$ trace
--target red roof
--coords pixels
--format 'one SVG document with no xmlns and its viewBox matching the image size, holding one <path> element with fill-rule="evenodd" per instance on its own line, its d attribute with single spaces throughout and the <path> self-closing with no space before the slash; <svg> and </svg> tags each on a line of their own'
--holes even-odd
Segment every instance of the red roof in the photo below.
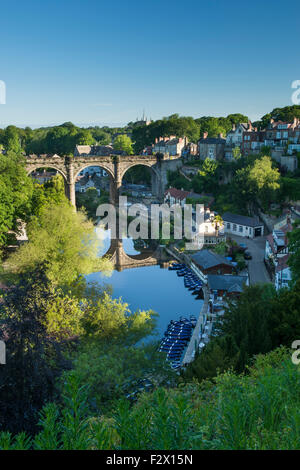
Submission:
<svg viewBox="0 0 300 470">
<path fill-rule="evenodd" d="M 168 188 L 165 192 L 165 196 L 168 194 L 176 199 L 183 200 L 187 198 L 189 196 L 190 192 L 188 191 L 179 190 L 175 188 Z"/>
</svg>

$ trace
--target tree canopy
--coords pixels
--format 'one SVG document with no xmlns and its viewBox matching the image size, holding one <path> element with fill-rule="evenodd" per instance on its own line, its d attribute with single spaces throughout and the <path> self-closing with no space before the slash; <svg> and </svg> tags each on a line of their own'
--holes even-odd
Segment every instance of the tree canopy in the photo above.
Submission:
<svg viewBox="0 0 300 470">
<path fill-rule="evenodd" d="M 133 149 L 133 145 L 130 137 L 124 134 L 125 135 L 120 135 L 116 137 L 114 141 L 113 146 L 115 150 L 120 150 L 126 152 L 127 155 L 131 155 L 134 153 Z"/>
<path fill-rule="evenodd" d="M 93 271 L 110 270 L 110 264 L 99 258 L 98 253 L 101 243 L 97 237 L 92 223 L 88 220 L 83 212 L 77 212 L 67 203 L 60 204 L 50 204 L 43 207 L 38 216 L 33 218 L 28 224 L 27 229 L 29 242 L 21 246 L 19 250 L 12 254 L 8 259 L 6 264 L 8 272 L 18 274 L 31 271 L 42 264 L 46 265 L 46 275 L 53 283 L 58 285 L 71 284 L 80 276 L 87 274 Z"/>
</svg>

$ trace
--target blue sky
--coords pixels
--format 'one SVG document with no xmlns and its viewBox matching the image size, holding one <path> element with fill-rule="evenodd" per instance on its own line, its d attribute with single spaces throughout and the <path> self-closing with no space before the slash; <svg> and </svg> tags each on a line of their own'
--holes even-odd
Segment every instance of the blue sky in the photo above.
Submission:
<svg viewBox="0 0 300 470">
<path fill-rule="evenodd" d="M 145 109 L 147 115 L 155 119 L 175 113 L 197 117 L 205 115 L 218 116 L 236 112 L 247 114 L 251 119 L 257 119 L 275 107 L 291 105 L 291 82 L 300 78 L 300 1 L 264 0 L 239 1 L 211 0 L 149 0 L 116 0 L 111 2 L 98 0 L 26 0 L 11 0 L 1 3 L 1 45 L 0 80 L 5 81 L 7 89 L 6 105 L 0 105 L 0 128 L 8 124 L 39 126 L 71 121 L 79 125 L 98 124 L 124 124 L 135 119 Z"/>
</svg>

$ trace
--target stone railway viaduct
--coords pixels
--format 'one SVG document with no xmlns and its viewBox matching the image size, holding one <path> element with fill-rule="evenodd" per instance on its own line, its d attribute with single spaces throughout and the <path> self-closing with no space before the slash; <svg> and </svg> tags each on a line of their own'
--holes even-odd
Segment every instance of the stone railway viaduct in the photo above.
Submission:
<svg viewBox="0 0 300 470">
<path fill-rule="evenodd" d="M 134 255 L 129 255 L 124 251 L 123 244 L 121 239 L 112 239 L 111 242 L 110 248 L 104 256 L 107 256 L 114 266 L 117 271 L 121 271 L 125 269 L 156 265 L 161 265 L 161 267 L 167 267 L 169 264 L 168 260 L 169 258 L 163 251 L 160 247 L 153 251 L 147 250 L 142 253 Z"/>
<path fill-rule="evenodd" d="M 26 157 L 26 169 L 28 174 L 40 168 L 51 168 L 57 170 L 63 177 L 65 182 L 66 194 L 72 204 L 75 206 L 76 201 L 75 192 L 75 184 L 78 174 L 84 169 L 90 166 L 98 166 L 105 170 L 109 176 L 110 180 L 110 203 L 117 203 L 120 189 L 122 185 L 122 180 L 127 170 L 138 165 L 142 165 L 151 169 L 152 177 L 152 194 L 160 200 L 163 198 L 164 191 L 167 185 L 167 174 L 168 170 L 174 171 L 182 166 L 182 160 L 179 156 L 173 157 L 161 154 L 147 156 L 122 156 L 118 155 L 100 156 L 99 155 L 75 156 L 44 155 L 40 156 L 33 155 Z"/>
</svg>

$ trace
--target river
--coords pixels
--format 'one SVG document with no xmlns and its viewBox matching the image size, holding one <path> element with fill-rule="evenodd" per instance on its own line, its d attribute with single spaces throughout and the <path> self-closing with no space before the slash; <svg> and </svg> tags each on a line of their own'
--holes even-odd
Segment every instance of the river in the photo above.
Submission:
<svg viewBox="0 0 300 470">
<path fill-rule="evenodd" d="M 176 272 L 161 268 L 159 265 L 150 266 L 127 269 L 120 272 L 114 270 L 110 278 L 105 277 L 100 273 L 94 273 L 87 276 L 87 280 L 91 282 L 96 282 L 102 285 L 106 284 L 112 286 L 113 292 L 113 298 L 122 298 L 124 302 L 128 303 L 131 311 L 142 310 L 153 310 L 158 313 L 157 325 L 159 337 L 162 335 L 171 319 L 176 320 L 182 315 L 188 317 L 192 314 L 198 318 L 202 303 L 202 300 L 197 300 L 188 289 L 185 288 L 183 278 L 177 276 Z M 132 239 L 123 239 L 123 248 L 128 255 L 139 254 L 134 248 Z M 110 245 L 109 233 L 104 237 L 104 244 L 101 255 L 107 251 Z"/>
</svg>

